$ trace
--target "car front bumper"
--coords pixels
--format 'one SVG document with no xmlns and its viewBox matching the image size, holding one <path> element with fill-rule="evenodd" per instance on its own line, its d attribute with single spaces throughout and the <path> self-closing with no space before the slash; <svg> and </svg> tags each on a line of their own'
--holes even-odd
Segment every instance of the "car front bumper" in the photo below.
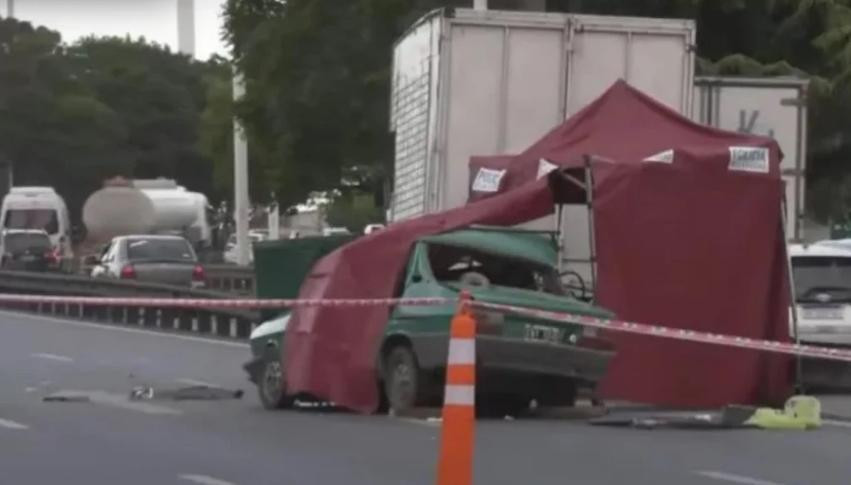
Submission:
<svg viewBox="0 0 851 485">
<path fill-rule="evenodd" d="M 604 377 L 615 352 L 610 350 L 601 350 L 577 346 L 485 336 L 480 336 L 476 338 L 478 366 L 486 372 L 495 372 L 504 371 L 514 373 L 542 375 L 577 379 L 591 383 L 596 383 Z"/>
<path fill-rule="evenodd" d="M 261 376 L 264 368 L 265 360 L 261 357 L 253 357 L 251 360 L 243 364 L 243 368 L 248 375 L 248 380 L 255 384 L 260 383 Z"/>
</svg>

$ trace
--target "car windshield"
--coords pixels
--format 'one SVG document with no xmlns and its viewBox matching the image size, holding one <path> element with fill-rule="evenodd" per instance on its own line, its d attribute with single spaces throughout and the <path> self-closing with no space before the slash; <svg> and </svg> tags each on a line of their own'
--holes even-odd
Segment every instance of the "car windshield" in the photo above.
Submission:
<svg viewBox="0 0 851 485">
<path fill-rule="evenodd" d="M 817 296 L 827 294 L 831 301 L 851 301 L 851 257 L 833 256 L 798 256 L 792 258 L 793 274 L 796 298 L 799 301 L 818 301 Z"/>
<path fill-rule="evenodd" d="M 11 254 L 27 251 L 25 250 L 48 251 L 51 247 L 50 241 L 46 234 L 28 233 L 13 233 L 11 234 L 6 234 L 4 238 L 4 251 Z"/>
<path fill-rule="evenodd" d="M 479 278 L 484 277 L 487 283 L 498 286 L 544 292 L 563 296 L 565 293 L 555 268 L 519 258 L 515 258 L 454 246 L 433 244 L 428 246 L 428 256 L 432 271 L 438 281 L 446 283 L 459 283 L 468 277 Z"/>
<path fill-rule="evenodd" d="M 58 215 L 56 210 L 50 209 L 11 209 L 6 212 L 4 223 L 5 229 L 39 229 L 44 230 L 49 234 L 54 234 L 58 233 Z"/>
<path fill-rule="evenodd" d="M 130 239 L 127 243 L 127 256 L 130 261 L 161 260 L 170 261 L 194 261 L 195 257 L 189 242 L 181 239 L 162 239 L 158 238 L 144 239 L 138 239 Z"/>
</svg>

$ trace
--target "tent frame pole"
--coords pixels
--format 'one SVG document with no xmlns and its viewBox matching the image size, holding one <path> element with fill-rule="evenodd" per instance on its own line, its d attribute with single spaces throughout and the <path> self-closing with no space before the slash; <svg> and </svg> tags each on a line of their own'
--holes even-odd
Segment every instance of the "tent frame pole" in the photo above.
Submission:
<svg viewBox="0 0 851 485">
<path fill-rule="evenodd" d="M 791 258 L 787 233 L 787 227 L 788 219 L 787 214 L 788 204 L 785 189 L 781 203 L 781 216 L 780 220 L 781 226 L 781 230 L 786 256 L 785 254 L 789 297 L 790 299 L 789 304 L 791 319 L 793 336 L 796 346 L 801 344 L 800 338 L 794 280 Z M 795 387 L 799 392 L 804 393 L 804 389 L 802 359 L 801 355 L 795 355 Z"/>
<path fill-rule="evenodd" d="M 556 205 L 556 215 L 555 226 L 558 261 L 557 262 L 557 268 L 560 276 L 564 271 L 564 241 L 563 243 L 564 230 L 563 217 L 564 205 L 560 203 Z"/>
<path fill-rule="evenodd" d="M 595 222 L 593 210 L 594 199 L 593 176 L 591 168 L 591 162 L 592 160 L 590 155 L 584 155 L 585 182 L 586 205 L 588 212 L 588 227 L 589 249 L 589 258 L 591 278 L 590 286 L 592 294 L 596 294 L 597 276 L 597 266 L 595 228 Z"/>
</svg>

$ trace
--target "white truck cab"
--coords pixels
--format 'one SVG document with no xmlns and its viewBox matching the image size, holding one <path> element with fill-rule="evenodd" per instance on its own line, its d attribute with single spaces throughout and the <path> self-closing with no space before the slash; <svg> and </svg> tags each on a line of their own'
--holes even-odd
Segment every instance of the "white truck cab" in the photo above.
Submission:
<svg viewBox="0 0 851 485">
<path fill-rule="evenodd" d="M 851 345 L 851 249 L 827 241 L 808 245 L 793 244 L 789 246 L 789 255 L 791 259 L 800 339 L 805 343 L 836 345 Z"/>
<path fill-rule="evenodd" d="M 44 230 L 48 234 L 51 243 L 64 260 L 69 262 L 73 256 L 71 240 L 71 223 L 69 213 L 64 200 L 52 187 L 22 186 L 11 188 L 9 193 L 4 197 L 0 211 L 0 225 L 5 230 L 17 229 L 34 230 Z"/>
</svg>

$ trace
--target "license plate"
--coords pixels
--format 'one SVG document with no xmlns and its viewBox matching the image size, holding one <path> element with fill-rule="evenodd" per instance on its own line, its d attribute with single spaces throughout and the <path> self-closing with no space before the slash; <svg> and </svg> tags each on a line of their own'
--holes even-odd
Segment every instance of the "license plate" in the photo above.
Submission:
<svg viewBox="0 0 851 485">
<path fill-rule="evenodd" d="M 524 327 L 524 339 L 528 341 L 535 341 L 555 343 L 561 343 L 564 337 L 564 330 L 560 328 L 545 325 L 527 324 Z"/>
<path fill-rule="evenodd" d="M 842 320 L 844 316 L 843 308 L 802 308 L 802 315 L 804 319 L 819 320 Z"/>
</svg>

